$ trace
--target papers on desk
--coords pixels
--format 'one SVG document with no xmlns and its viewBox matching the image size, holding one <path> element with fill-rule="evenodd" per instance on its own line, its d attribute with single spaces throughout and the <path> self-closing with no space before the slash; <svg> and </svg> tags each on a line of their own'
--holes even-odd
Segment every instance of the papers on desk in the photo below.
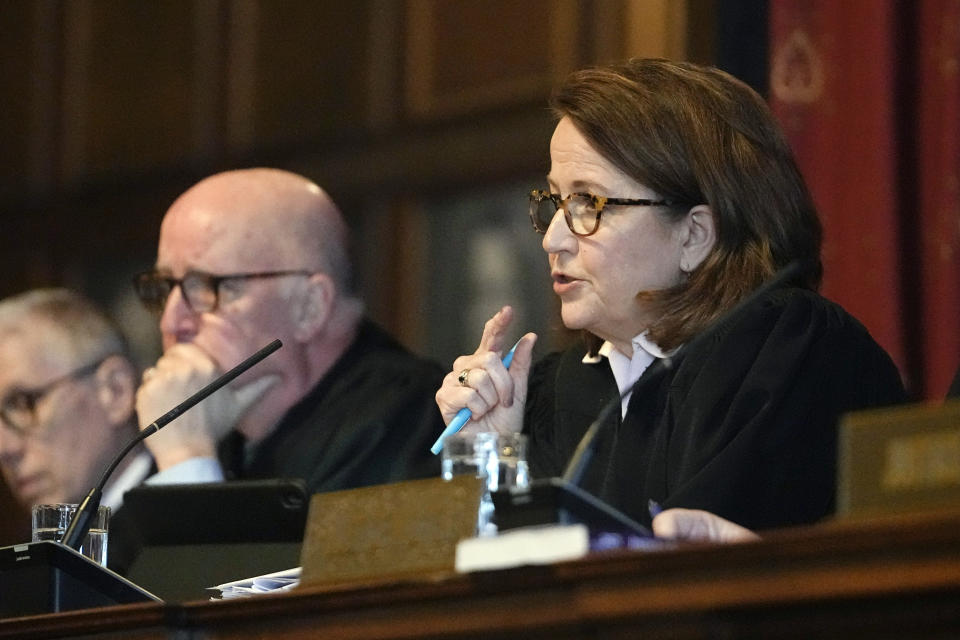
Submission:
<svg viewBox="0 0 960 640">
<path fill-rule="evenodd" d="M 652 537 L 641 536 L 629 531 L 608 531 L 601 529 L 591 529 L 585 524 L 547 525 L 523 527 L 502 532 L 495 536 L 464 539 L 457 544 L 455 566 L 457 572 L 466 572 L 502 569 L 526 565 L 548 564 L 578 559 L 590 553 L 627 549 L 632 550 L 654 551 L 670 548 L 676 543 Z"/>
<path fill-rule="evenodd" d="M 586 524 L 570 525 L 548 525 L 513 529 L 491 537 L 480 537 L 461 540 L 457 545 L 455 567 L 458 572 L 501 569 L 523 565 L 544 564 L 576 559 L 584 556 L 590 551 L 590 535 Z"/>
<path fill-rule="evenodd" d="M 261 594 L 287 591 L 298 585 L 301 571 L 300 567 L 226 583 L 207 589 L 213 591 L 220 591 L 220 599 L 227 599 Z"/>
<path fill-rule="evenodd" d="M 456 546 L 455 569 L 460 573 L 502 569 L 526 565 L 540 565 L 579 559 L 590 553 L 616 549 L 653 550 L 671 547 L 669 542 L 622 532 L 592 531 L 585 525 L 548 525 L 524 527 L 505 531 L 493 536 L 462 539 Z M 219 598 L 224 599 L 287 591 L 299 585 L 301 568 L 291 569 L 226 583 L 207 589 L 219 592 Z"/>
</svg>

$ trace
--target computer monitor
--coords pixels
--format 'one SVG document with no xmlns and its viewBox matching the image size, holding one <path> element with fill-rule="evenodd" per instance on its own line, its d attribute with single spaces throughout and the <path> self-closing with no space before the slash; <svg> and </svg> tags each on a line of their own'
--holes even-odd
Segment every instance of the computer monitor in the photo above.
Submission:
<svg viewBox="0 0 960 640">
<path fill-rule="evenodd" d="M 15 617 L 139 602 L 159 601 L 158 597 L 134 583 L 103 567 L 69 547 L 53 541 L 43 541 L 9 546 L 0 548 L 0 617 Z"/>
<path fill-rule="evenodd" d="M 123 506 L 111 522 L 111 536 L 120 533 L 131 542 L 129 564 L 118 569 L 132 581 L 168 601 L 207 599 L 212 595 L 207 588 L 226 582 L 298 566 L 309 501 L 303 482 L 299 480 L 275 479 L 216 483 L 171 485 L 143 485 L 125 493 Z"/>
</svg>

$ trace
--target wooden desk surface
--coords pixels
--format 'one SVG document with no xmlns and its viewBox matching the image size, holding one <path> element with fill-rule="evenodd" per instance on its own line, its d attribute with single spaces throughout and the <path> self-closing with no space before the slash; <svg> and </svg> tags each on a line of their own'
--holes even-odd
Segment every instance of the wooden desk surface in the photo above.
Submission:
<svg viewBox="0 0 960 640">
<path fill-rule="evenodd" d="M 0 621 L 0 637 L 33 638 L 260 638 L 488 638 L 509 635 L 514 638 L 755 637 L 960 637 L 960 511 L 821 525 L 773 532 L 758 542 L 727 546 L 687 545 L 668 551 L 606 553 L 576 562 L 452 576 L 431 580 L 356 584 L 227 601 L 130 605 Z"/>
</svg>

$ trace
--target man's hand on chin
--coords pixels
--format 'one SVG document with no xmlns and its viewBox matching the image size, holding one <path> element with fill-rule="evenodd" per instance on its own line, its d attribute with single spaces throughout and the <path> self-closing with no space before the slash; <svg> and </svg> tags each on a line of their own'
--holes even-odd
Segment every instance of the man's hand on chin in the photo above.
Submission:
<svg viewBox="0 0 960 640">
<path fill-rule="evenodd" d="M 235 388 L 230 385 L 220 389 L 178 417 L 159 432 L 146 439 L 145 443 L 161 471 L 192 458 L 203 457 L 216 458 L 217 445 L 234 427 L 247 410 L 280 380 L 277 376 L 267 375 Z M 210 356 L 194 344 L 182 343 L 170 347 L 153 367 L 146 370 L 136 397 L 136 406 L 141 429 L 217 378 L 223 373 Z"/>
</svg>

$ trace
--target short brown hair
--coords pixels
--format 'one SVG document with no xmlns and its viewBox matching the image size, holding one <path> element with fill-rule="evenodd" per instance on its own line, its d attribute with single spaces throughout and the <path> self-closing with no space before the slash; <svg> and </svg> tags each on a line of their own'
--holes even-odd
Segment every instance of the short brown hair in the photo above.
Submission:
<svg viewBox="0 0 960 640">
<path fill-rule="evenodd" d="M 574 72 L 554 93 L 550 103 L 558 119 L 567 116 L 598 152 L 626 174 L 664 198 L 682 204 L 660 214 L 668 221 L 679 220 L 696 204 L 708 204 L 716 216 L 717 242 L 710 255 L 679 286 L 659 292 L 640 292 L 640 296 L 658 309 L 658 319 L 648 330 L 649 337 L 666 350 L 687 341 L 793 259 L 809 265 L 800 285 L 816 290 L 822 275 L 820 252 L 822 230 L 813 203 L 784 136 L 763 99 L 745 84 L 722 71 L 693 64 L 655 59 L 636 59 L 617 65 Z"/>
</svg>

